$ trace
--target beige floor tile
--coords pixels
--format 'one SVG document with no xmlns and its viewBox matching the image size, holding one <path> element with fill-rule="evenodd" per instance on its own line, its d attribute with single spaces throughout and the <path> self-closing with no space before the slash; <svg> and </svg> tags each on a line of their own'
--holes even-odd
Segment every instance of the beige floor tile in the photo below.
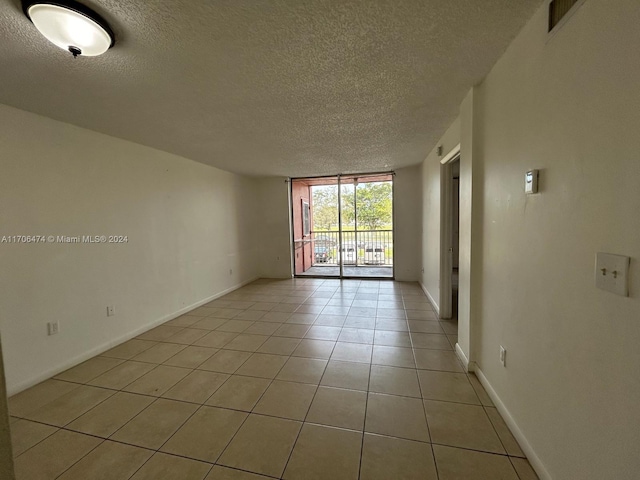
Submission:
<svg viewBox="0 0 640 480">
<path fill-rule="evenodd" d="M 276 307 L 264 315 L 260 320 L 261 322 L 276 323 L 284 323 L 288 319 L 295 309 L 297 307 L 291 306 L 286 306 L 279 303 Z M 289 311 L 282 311 L 282 307 L 286 307 Z"/>
<path fill-rule="evenodd" d="M 301 307 L 295 312 L 287 319 L 286 323 L 309 325 L 314 323 L 318 316 L 318 313 L 306 313 L 300 312 Z"/>
<path fill-rule="evenodd" d="M 106 357 L 99 357 L 94 357 L 82 363 L 55 376 L 54 378 L 60 380 L 79 383 L 85 383 L 115 367 L 123 362 L 125 360 Z"/>
<path fill-rule="evenodd" d="M 363 446 L 360 480 L 418 479 L 425 480 L 438 480 L 432 449 L 430 444 L 410 440 L 369 434 L 365 434 Z"/>
<path fill-rule="evenodd" d="M 284 365 L 289 357 L 286 356 L 267 354 L 255 353 L 235 372 L 240 375 L 250 376 L 273 379 Z"/>
<path fill-rule="evenodd" d="M 9 414 L 16 417 L 23 417 L 46 404 L 80 387 L 78 384 L 62 381 L 50 379 L 36 385 L 13 396 L 8 399 L 8 406 Z"/>
<path fill-rule="evenodd" d="M 234 332 L 229 332 L 213 331 L 202 337 L 192 344 L 196 346 L 201 346 L 213 348 L 222 348 L 234 339 L 239 334 Z"/>
<path fill-rule="evenodd" d="M 306 418 L 306 422 L 351 429 L 356 430 L 363 430 L 367 397 L 365 392 L 327 387 L 319 387 L 316 393 Z"/>
<path fill-rule="evenodd" d="M 491 399 L 484 388 L 481 384 L 477 377 L 473 372 L 468 375 L 468 379 L 470 382 L 482 405 L 490 407 L 495 407 Z"/>
<path fill-rule="evenodd" d="M 373 350 L 372 363 L 374 364 L 410 368 L 415 368 L 415 362 L 412 348 L 407 348 L 390 346 L 374 345 Z"/>
<path fill-rule="evenodd" d="M 283 337 L 270 337 L 267 341 L 263 343 L 257 351 L 261 353 L 265 353 L 281 355 L 291 355 L 300 342 L 300 339 Z"/>
<path fill-rule="evenodd" d="M 463 368 L 455 352 L 451 351 L 424 349 L 416 348 L 414 350 L 414 354 L 417 368 L 422 369 L 455 372 L 463 373 Z"/>
<path fill-rule="evenodd" d="M 245 411 L 251 411 L 271 383 L 271 380 L 260 378 L 250 377 L 246 377 L 238 375 L 233 375 L 205 402 L 207 405 L 216 406 Z"/>
<path fill-rule="evenodd" d="M 278 329 L 280 325 L 276 323 L 256 322 L 244 332 L 248 334 L 267 335 L 272 335 Z"/>
<path fill-rule="evenodd" d="M 394 331 L 401 332 L 408 332 L 408 325 L 406 320 L 381 318 L 376 318 L 375 328 L 378 330 Z"/>
<path fill-rule="evenodd" d="M 435 312 L 428 310 L 416 310 L 415 305 L 411 305 L 412 309 L 406 309 L 407 317 L 410 320 L 418 320 L 435 321 L 439 320 Z"/>
<path fill-rule="evenodd" d="M 321 313 L 313 324 L 321 326 L 327 326 L 342 327 L 346 320 L 346 313 L 342 314 L 333 314 Z M 342 308 L 341 306 L 336 308 Z M 328 306 L 324 308 L 329 308 Z M 345 308 L 348 310 L 348 307 Z"/>
<path fill-rule="evenodd" d="M 230 377 L 226 374 L 197 370 L 192 372 L 168 390 L 162 397 L 177 400 L 202 404 Z"/>
<path fill-rule="evenodd" d="M 346 328 L 374 329 L 375 329 L 376 323 L 375 317 L 350 316 L 349 314 L 346 319 L 344 326 Z"/>
<path fill-rule="evenodd" d="M 520 480 L 539 480 L 537 475 L 526 458 L 514 458 L 510 458 L 510 459 L 513 466 L 516 471 L 518 476 Z"/>
<path fill-rule="evenodd" d="M 503 446 L 482 406 L 457 403 L 425 400 L 425 409 L 433 443 L 501 454 L 505 453 Z"/>
<path fill-rule="evenodd" d="M 525 456 L 516 440 L 496 408 L 492 407 L 485 407 L 485 410 L 503 445 L 508 455 L 516 457 L 525 457 Z"/>
<path fill-rule="evenodd" d="M 137 339 L 132 339 L 121 344 L 101 354 L 101 356 L 128 360 L 157 344 L 157 342 Z"/>
<path fill-rule="evenodd" d="M 457 320 L 441 320 L 440 323 L 442 328 L 446 334 L 455 335 L 458 333 L 458 327 Z"/>
<path fill-rule="evenodd" d="M 142 362 L 161 364 L 181 351 L 186 347 L 182 345 L 171 343 L 158 343 L 158 344 L 135 356 L 132 360 Z"/>
<path fill-rule="evenodd" d="M 148 363 L 130 361 L 126 361 L 87 383 L 90 385 L 118 390 L 125 387 L 137 379 L 154 369 L 155 365 Z"/>
<path fill-rule="evenodd" d="M 253 410 L 254 413 L 296 420 L 304 420 L 317 388 L 312 385 L 274 380 L 266 391 Z"/>
<path fill-rule="evenodd" d="M 100 444 L 104 440 L 89 436 L 63 430 L 59 430 L 15 459 L 15 468 L 16 480 L 48 480 L 56 478 L 68 468 Z"/>
<path fill-rule="evenodd" d="M 369 329 L 363 329 L 346 327 L 342 329 L 342 330 L 338 339 L 339 342 L 353 343 L 370 344 L 374 344 L 374 334 L 375 330 Z"/>
<path fill-rule="evenodd" d="M 356 316 L 372 318 L 376 317 L 376 312 L 377 308 L 373 307 L 362 307 L 354 306 L 350 308 L 348 315 L 351 316 Z"/>
<path fill-rule="evenodd" d="M 457 373 L 422 370 L 418 370 L 418 374 L 420 382 L 423 398 L 433 400 L 438 400 L 463 403 L 475 404 L 479 405 L 480 403 L 465 373 Z"/>
<path fill-rule="evenodd" d="M 406 320 L 406 314 L 403 308 L 378 308 L 376 315 L 378 318 L 393 319 L 399 319 Z"/>
<path fill-rule="evenodd" d="M 226 322 L 220 326 L 216 329 L 217 331 L 230 332 L 234 332 L 241 333 L 254 324 L 254 321 L 233 319 Z"/>
<path fill-rule="evenodd" d="M 260 319 L 264 316 L 266 312 L 257 310 L 244 310 L 233 319 L 236 320 L 243 320 L 250 321 L 254 322 Z"/>
<path fill-rule="evenodd" d="M 297 437 L 302 424 L 295 421 L 252 414 L 245 422 L 217 462 L 222 465 L 280 478 L 282 474 Z"/>
<path fill-rule="evenodd" d="M 470 480 L 518 480 L 518 477 L 507 456 L 505 456 L 437 445 L 433 445 L 434 452 L 440 480 L 457 480 L 461 479 Z"/>
<path fill-rule="evenodd" d="M 164 325 L 170 326 L 183 327 L 189 327 L 198 322 L 202 318 L 198 316 L 182 315 L 174 319 L 164 323 Z"/>
<path fill-rule="evenodd" d="M 193 369 L 198 367 L 220 350 L 219 349 L 195 346 L 189 346 L 164 362 L 162 364 L 173 366 Z"/>
<path fill-rule="evenodd" d="M 417 374 L 415 369 L 411 369 L 378 365 L 372 365 L 371 368 L 369 391 L 373 392 L 421 398 L 421 393 Z"/>
<path fill-rule="evenodd" d="M 296 338 L 303 338 L 306 334 L 310 327 L 309 325 L 289 324 L 282 325 L 275 331 L 274 336 Z"/>
<path fill-rule="evenodd" d="M 340 334 L 342 329 L 341 327 L 327 326 L 314 325 L 306 332 L 305 338 L 320 340 L 335 341 L 337 340 Z"/>
<path fill-rule="evenodd" d="M 152 404 L 112 435 L 110 439 L 138 446 L 154 449 L 160 448 L 197 409 L 198 405 L 163 399 L 158 399 Z"/>
<path fill-rule="evenodd" d="M 331 361 L 344 361 L 349 362 L 370 363 L 371 359 L 373 345 L 349 343 L 337 342 L 331 357 Z"/>
<path fill-rule="evenodd" d="M 147 395 L 160 396 L 189 374 L 191 370 L 178 367 L 160 365 L 122 389 L 125 391 Z"/>
<path fill-rule="evenodd" d="M 215 463 L 222 452 L 248 416 L 247 413 L 220 408 L 203 406 L 162 446 L 161 451 L 208 462 Z"/>
<path fill-rule="evenodd" d="M 365 426 L 365 432 L 375 433 L 408 439 L 428 442 L 430 438 L 422 403 L 419 399 L 404 397 L 370 393 L 368 399 Z"/>
<path fill-rule="evenodd" d="M 403 332 L 380 330 L 376 330 L 373 344 L 378 345 L 389 346 L 402 347 L 411 347 L 411 340 L 408 332 Z"/>
<path fill-rule="evenodd" d="M 328 361 L 327 360 L 298 357 L 290 357 L 285 364 L 276 377 L 279 380 L 316 384 L 319 384 Z"/>
<path fill-rule="evenodd" d="M 269 480 L 270 477 L 265 476 L 221 466 L 215 465 L 212 469 L 210 473 L 205 480 Z"/>
<path fill-rule="evenodd" d="M 26 415 L 25 418 L 43 423 L 61 427 L 67 424 L 116 393 L 111 390 L 83 385 L 78 388 L 50 402 L 36 410 Z"/>
<path fill-rule="evenodd" d="M 175 344 L 188 345 L 192 344 L 196 341 L 208 334 L 208 330 L 204 329 L 190 328 L 184 328 L 184 329 L 163 341 Z"/>
<path fill-rule="evenodd" d="M 106 480 L 125 479 L 130 477 L 134 473 L 152 456 L 154 452 L 146 449 L 109 441 L 105 441 L 74 465 L 62 475 L 58 478 L 61 480 Z"/>
<path fill-rule="evenodd" d="M 293 356 L 300 357 L 314 358 L 325 359 L 329 359 L 335 345 L 335 342 L 330 341 L 306 339 L 302 339 L 292 354 Z"/>
<path fill-rule="evenodd" d="M 151 397 L 122 392 L 119 392 L 114 395 L 90 410 L 69 424 L 66 428 L 95 436 L 107 438 L 147 407 L 155 400 Z"/>
<path fill-rule="evenodd" d="M 234 374 L 238 369 L 238 368 L 250 358 L 252 354 L 248 352 L 225 350 L 220 350 L 207 360 L 197 368 L 201 370 L 213 371 L 221 373 Z"/>
<path fill-rule="evenodd" d="M 16 457 L 56 432 L 59 428 L 26 420 L 20 419 L 10 425 L 13 456 Z"/>
<path fill-rule="evenodd" d="M 422 348 L 442 350 L 453 350 L 446 336 L 441 334 L 419 333 L 411 333 L 412 343 L 414 348 Z"/>
<path fill-rule="evenodd" d="M 135 338 L 141 340 L 148 340 L 157 342 L 166 340 L 173 335 L 183 330 L 183 327 L 175 327 L 162 325 L 149 330 Z"/>
<path fill-rule="evenodd" d="M 362 433 L 309 424 L 305 424 L 302 429 L 282 479 L 295 479 L 322 480 L 326 479 L 339 480 L 358 480 Z"/>
<path fill-rule="evenodd" d="M 444 334 L 444 332 L 440 325 L 439 321 L 417 320 L 408 320 L 409 332 L 416 333 L 439 334 Z"/>
<path fill-rule="evenodd" d="M 188 480 L 203 480 L 210 470 L 211 465 L 198 461 L 158 452 L 153 455 L 144 465 L 130 480 L 155 480 L 164 479 L 169 480 L 173 479 Z"/>
<path fill-rule="evenodd" d="M 210 316 L 214 317 L 232 319 L 242 312 L 243 311 L 235 308 L 218 308 L 215 313 L 214 313 Z"/>
<path fill-rule="evenodd" d="M 324 386 L 328 386 L 366 391 L 368 389 L 369 381 L 370 365 L 361 363 L 344 362 L 331 360 L 327 365 L 320 384 Z"/>
<path fill-rule="evenodd" d="M 208 330 L 214 330 L 218 328 L 222 325 L 227 322 L 227 320 L 218 318 L 206 317 L 207 318 L 202 318 L 191 326 L 192 328 L 196 328 Z"/>
</svg>

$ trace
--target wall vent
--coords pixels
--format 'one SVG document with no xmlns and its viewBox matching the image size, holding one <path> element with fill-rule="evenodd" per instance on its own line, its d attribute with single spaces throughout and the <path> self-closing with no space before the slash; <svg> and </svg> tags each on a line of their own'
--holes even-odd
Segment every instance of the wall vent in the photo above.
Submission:
<svg viewBox="0 0 640 480">
<path fill-rule="evenodd" d="M 577 8 L 577 4 L 582 2 L 584 0 L 551 0 L 549 7 L 549 20 L 548 31 L 551 32 L 571 10 L 575 7 Z"/>
</svg>

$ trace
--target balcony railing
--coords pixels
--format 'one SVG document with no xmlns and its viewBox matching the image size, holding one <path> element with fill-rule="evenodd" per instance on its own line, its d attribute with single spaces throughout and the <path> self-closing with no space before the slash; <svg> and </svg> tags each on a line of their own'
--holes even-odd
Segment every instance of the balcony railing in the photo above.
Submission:
<svg viewBox="0 0 640 480">
<path fill-rule="evenodd" d="M 340 244 L 339 239 L 340 232 L 313 230 L 311 234 L 311 241 L 313 248 L 313 266 L 328 265 L 338 265 L 342 261 L 343 265 L 360 266 L 393 266 L 393 230 L 371 230 L 367 231 L 343 230 Z"/>
</svg>

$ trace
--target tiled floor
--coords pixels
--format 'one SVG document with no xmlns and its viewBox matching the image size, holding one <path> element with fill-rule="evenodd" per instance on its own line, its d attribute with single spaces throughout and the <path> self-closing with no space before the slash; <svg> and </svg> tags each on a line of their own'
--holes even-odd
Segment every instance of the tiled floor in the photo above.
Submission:
<svg viewBox="0 0 640 480">
<path fill-rule="evenodd" d="M 464 373 L 454 353 L 457 328 L 455 322 L 439 321 L 417 284 L 382 281 L 298 279 L 285 281 L 261 280 L 190 312 L 9 399 L 17 479 L 135 479 L 254 480 L 270 478 L 299 479 L 533 479 L 537 478 L 477 379 Z"/>
<path fill-rule="evenodd" d="M 344 265 L 343 270 L 344 276 L 348 277 L 363 278 L 371 277 L 380 278 L 393 278 L 393 266 L 380 266 L 362 265 L 354 266 Z M 311 267 L 306 271 L 298 275 L 307 276 L 323 276 L 340 277 L 340 268 L 336 265 L 330 265 L 318 264 Z"/>
</svg>

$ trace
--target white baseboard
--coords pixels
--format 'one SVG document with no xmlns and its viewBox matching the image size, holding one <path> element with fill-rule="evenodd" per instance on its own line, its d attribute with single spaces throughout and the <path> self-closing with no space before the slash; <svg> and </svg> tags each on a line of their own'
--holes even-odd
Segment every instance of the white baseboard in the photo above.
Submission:
<svg viewBox="0 0 640 480">
<path fill-rule="evenodd" d="M 479 367 L 475 365 L 475 374 L 491 399 L 526 456 L 529 462 L 541 480 L 551 480 L 551 477 L 523 433 L 518 426 L 512 416 L 491 385 Z"/>
<path fill-rule="evenodd" d="M 11 386 L 7 385 L 7 396 L 12 396 L 28 388 L 52 377 L 114 347 L 139 335 L 159 325 L 178 317 L 183 314 L 223 296 L 244 286 L 258 279 L 258 277 L 254 277 L 192 304 L 170 314 L 164 316 L 114 339 L 100 345 L 69 359 L 63 363 L 50 368 L 38 375 L 27 379 Z"/>
<path fill-rule="evenodd" d="M 427 289 L 425 285 L 420 281 L 421 282 L 418 282 L 421 288 L 434 308 L 439 318 L 439 306 L 438 304 Z"/>
<path fill-rule="evenodd" d="M 459 359 L 463 364 L 464 367 L 467 372 L 471 372 L 475 371 L 476 366 L 476 362 L 469 360 L 467 356 L 458 343 L 456 343 L 455 347 L 455 351 Z"/>
</svg>

